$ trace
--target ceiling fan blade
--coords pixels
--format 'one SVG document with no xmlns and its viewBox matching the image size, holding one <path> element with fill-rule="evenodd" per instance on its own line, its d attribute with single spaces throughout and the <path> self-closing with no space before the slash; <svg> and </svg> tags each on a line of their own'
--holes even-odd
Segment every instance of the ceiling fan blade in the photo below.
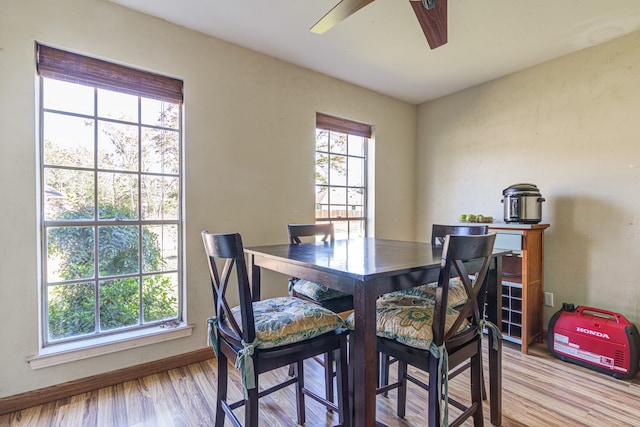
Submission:
<svg viewBox="0 0 640 427">
<path fill-rule="evenodd" d="M 410 1 L 414 11 L 431 49 L 434 49 L 447 43 L 447 0 L 436 0 L 434 8 L 428 10 L 424 7 L 422 1 Z"/>
<path fill-rule="evenodd" d="M 362 8 L 367 5 L 373 2 L 375 0 L 341 0 L 338 4 L 320 19 L 309 31 L 319 34 L 323 34 L 337 24 Z"/>
</svg>

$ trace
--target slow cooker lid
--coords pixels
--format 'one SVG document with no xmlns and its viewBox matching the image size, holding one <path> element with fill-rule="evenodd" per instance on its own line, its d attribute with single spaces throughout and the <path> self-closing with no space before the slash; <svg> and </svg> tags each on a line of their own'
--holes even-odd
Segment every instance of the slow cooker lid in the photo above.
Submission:
<svg viewBox="0 0 640 427">
<path fill-rule="evenodd" d="M 514 184 L 503 190 L 503 196 L 528 195 L 540 196 L 541 195 L 538 188 L 535 184 L 527 183 L 517 183 L 519 184 Z"/>
</svg>

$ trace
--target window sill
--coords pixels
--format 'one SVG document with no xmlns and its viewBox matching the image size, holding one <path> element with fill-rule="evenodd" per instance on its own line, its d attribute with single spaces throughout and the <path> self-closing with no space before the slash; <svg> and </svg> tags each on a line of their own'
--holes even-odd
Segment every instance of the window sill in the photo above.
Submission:
<svg viewBox="0 0 640 427">
<path fill-rule="evenodd" d="M 86 341 L 56 345 L 41 349 L 39 353 L 27 359 L 31 369 L 39 369 L 71 362 L 116 352 L 129 349 L 153 344 L 175 339 L 191 336 L 194 325 L 182 324 L 175 328 L 169 329 L 159 327 L 125 333 L 112 336 L 92 339 Z"/>
</svg>

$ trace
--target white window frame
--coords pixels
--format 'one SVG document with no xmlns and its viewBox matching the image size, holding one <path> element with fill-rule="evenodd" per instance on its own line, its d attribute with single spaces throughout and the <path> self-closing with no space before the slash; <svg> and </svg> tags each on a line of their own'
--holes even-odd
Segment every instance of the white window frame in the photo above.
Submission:
<svg viewBox="0 0 640 427">
<path fill-rule="evenodd" d="M 177 80 L 117 65 L 40 45 L 37 45 L 38 53 L 37 60 L 39 75 L 38 80 L 40 93 L 39 100 L 38 176 L 39 210 L 40 269 L 39 304 L 40 308 L 39 353 L 28 360 L 33 369 L 149 344 L 191 335 L 193 325 L 187 325 L 184 301 L 183 220 L 184 201 L 183 196 L 183 183 L 182 90 L 182 82 Z M 137 219 L 118 219 L 106 220 L 98 218 L 97 178 L 94 183 L 94 218 L 90 220 L 63 221 L 47 219 L 45 197 L 45 169 L 52 166 L 45 164 L 44 155 L 44 119 L 45 113 L 78 117 L 94 121 L 95 133 L 94 150 L 98 140 L 97 123 L 114 123 L 119 121 L 98 116 L 95 105 L 93 115 L 82 116 L 78 114 L 44 109 L 43 100 L 43 82 L 45 78 L 64 80 L 91 86 L 94 92 L 94 100 L 96 104 L 99 89 L 118 90 L 138 97 L 138 121 L 125 123 L 129 126 L 136 126 L 140 136 L 141 128 L 164 132 L 177 132 L 179 148 L 177 173 L 167 173 L 145 172 L 140 168 L 130 174 L 138 178 L 138 192 Z M 59 225 L 93 227 L 95 246 L 95 269 L 93 278 L 66 282 L 90 282 L 94 284 L 95 298 L 96 329 L 94 333 L 63 339 L 49 340 L 48 328 L 47 296 L 49 284 L 47 274 L 47 230 Z M 151 272 L 139 268 L 137 273 L 120 276 L 99 277 L 98 266 L 98 227 L 128 225 L 138 228 L 139 244 L 138 266 L 142 267 L 142 227 L 149 225 L 169 225 L 177 227 L 177 259 L 175 269 Z M 119 277 L 139 277 L 139 299 L 142 300 L 143 277 L 159 274 L 175 274 L 177 278 L 177 316 L 145 323 L 141 307 L 137 325 L 101 331 L 99 325 L 99 312 L 98 291 L 101 281 L 115 279 Z M 143 177 L 177 178 L 177 218 L 165 219 L 142 219 L 142 202 L 140 188 Z M 140 110 L 141 100 L 148 98 L 178 104 L 178 128 L 165 128 L 161 125 L 142 124 Z M 56 71 L 55 65 L 41 63 L 40 49 L 47 49 L 47 55 L 56 59 L 55 55 L 71 57 L 82 67 L 85 59 L 90 73 L 93 68 L 95 76 L 88 76 L 89 81 L 75 82 L 73 75 L 65 75 L 66 70 Z M 101 80 L 99 73 L 107 67 L 131 71 L 133 76 L 141 76 L 139 94 L 137 86 L 125 85 L 120 89 L 118 82 Z M 66 170 L 91 170 L 96 178 L 99 172 L 110 172 L 98 169 L 97 161 L 92 168 L 65 166 Z M 164 80 L 169 82 L 174 93 L 170 95 L 162 93 Z"/>
<path fill-rule="evenodd" d="M 348 178 L 350 159 L 360 163 L 362 182 L 354 186 L 347 178 L 345 183 L 336 184 L 331 181 L 331 173 L 327 172 L 327 183 L 315 182 L 316 199 L 315 218 L 316 223 L 334 223 L 336 231 L 336 238 L 343 238 L 366 237 L 368 228 L 368 152 L 372 134 L 372 126 L 350 120 L 328 115 L 321 113 L 316 113 L 316 146 L 315 150 L 316 156 L 327 156 L 328 170 L 331 171 L 331 155 L 337 155 L 346 159 L 344 163 L 345 173 Z M 327 139 L 331 141 L 333 133 L 343 134 L 347 141 L 347 148 L 345 153 L 334 152 L 329 142 L 326 151 L 318 149 L 317 137 L 323 132 L 328 132 Z M 331 207 L 333 204 L 331 199 L 332 189 L 340 193 L 347 193 L 346 207 L 347 212 L 343 215 L 332 215 Z M 364 139 L 363 149 L 360 154 L 351 153 L 348 147 L 351 139 Z M 327 206 L 330 208 L 326 211 L 320 207 L 324 205 L 318 202 L 319 187 L 326 188 Z M 360 193 L 362 197 L 362 204 L 350 205 L 348 196 L 350 192 L 355 191 Z M 359 210 L 360 215 L 352 216 L 348 213 L 350 209 L 356 210 L 356 206 L 362 206 Z M 342 205 L 342 201 L 336 204 Z M 354 225 L 359 222 L 359 226 Z"/>
</svg>

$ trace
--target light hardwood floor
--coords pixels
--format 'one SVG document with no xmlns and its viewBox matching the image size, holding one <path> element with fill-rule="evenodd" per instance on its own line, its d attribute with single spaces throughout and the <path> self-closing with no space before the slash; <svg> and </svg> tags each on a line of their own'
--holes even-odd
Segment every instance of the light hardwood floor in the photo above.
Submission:
<svg viewBox="0 0 640 427">
<path fill-rule="evenodd" d="M 542 343 L 531 346 L 529 355 L 522 355 L 517 347 L 505 342 L 503 356 L 503 427 L 590 426 L 640 426 L 640 374 L 634 380 L 621 380 L 552 358 Z M 0 426 L 14 427 L 21 426 L 212 426 L 215 403 L 216 358 L 204 362 L 198 363 L 43 405 L 0 416 Z M 391 392 L 388 398 L 378 397 L 378 419 L 390 426 L 426 426 L 426 392 L 411 386 L 407 418 L 401 420 L 395 417 L 395 392 Z M 262 426 L 294 426 L 295 406 L 293 400 L 293 390 L 289 387 L 261 400 Z M 318 404 L 307 398 L 307 426 L 329 426 L 337 423 L 337 416 L 327 412 Z M 467 397 L 467 378 L 463 375 L 451 381 L 450 394 Z M 321 384 L 322 374 L 320 364 L 310 361 L 306 370 L 308 384 L 315 381 Z M 231 367 L 230 393 L 240 397 L 240 382 L 236 371 Z M 268 383 L 274 380 L 273 375 L 286 375 L 286 368 L 261 377 L 261 381 Z M 484 404 L 485 425 L 490 426 L 488 402 Z M 470 420 L 464 425 L 473 425 Z"/>
</svg>

